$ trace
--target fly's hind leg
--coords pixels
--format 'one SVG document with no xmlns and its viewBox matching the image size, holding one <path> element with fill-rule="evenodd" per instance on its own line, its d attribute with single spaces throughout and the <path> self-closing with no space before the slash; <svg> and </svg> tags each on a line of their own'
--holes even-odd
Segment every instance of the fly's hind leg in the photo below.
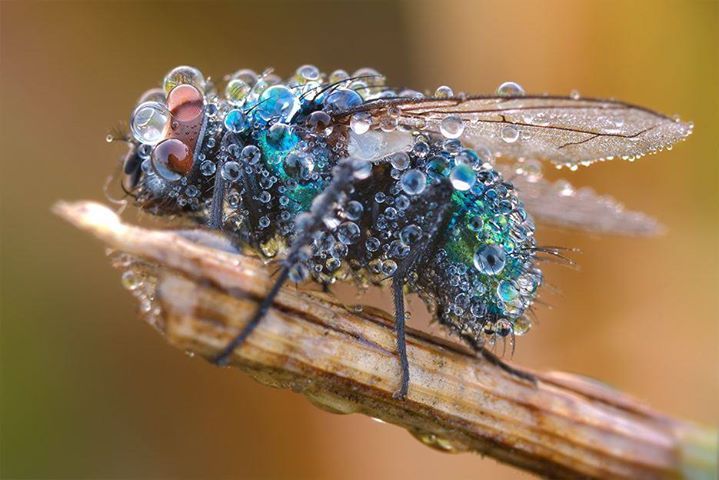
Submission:
<svg viewBox="0 0 719 480">
<path fill-rule="evenodd" d="M 492 353 L 481 345 L 478 349 L 479 354 L 490 363 L 498 367 L 506 372 L 523 380 L 536 384 L 538 380 L 536 376 L 530 373 L 513 367 L 504 362 L 496 355 Z"/>
<path fill-rule="evenodd" d="M 482 356 L 483 359 L 492 364 L 509 374 L 514 376 L 522 380 L 536 384 L 538 380 L 536 376 L 530 373 L 511 366 L 503 361 L 500 357 L 488 350 L 484 344 L 473 337 L 469 336 L 462 336 L 478 354 Z"/>
<path fill-rule="evenodd" d="M 353 162 L 349 159 L 344 159 L 336 166 L 333 172 L 333 177 L 329 185 L 315 198 L 310 212 L 302 214 L 297 218 L 296 232 L 287 256 L 282 263 L 279 274 L 267 295 L 263 299 L 249 321 L 243 328 L 225 347 L 214 359 L 214 363 L 221 365 L 227 364 L 230 356 L 235 349 L 241 346 L 262 320 L 273 303 L 275 298 L 288 279 L 291 271 L 301 260 L 303 248 L 311 243 L 314 233 L 324 227 L 323 219 L 343 197 L 345 192 L 352 184 L 353 176 Z"/>
</svg>

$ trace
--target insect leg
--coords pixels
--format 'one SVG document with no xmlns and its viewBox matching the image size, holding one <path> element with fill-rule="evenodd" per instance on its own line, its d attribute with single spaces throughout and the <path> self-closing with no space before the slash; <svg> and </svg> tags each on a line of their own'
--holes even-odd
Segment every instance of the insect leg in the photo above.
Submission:
<svg viewBox="0 0 719 480">
<path fill-rule="evenodd" d="M 517 377 L 535 384 L 537 383 L 537 378 L 532 374 L 515 368 L 502 361 L 498 356 L 492 353 L 483 346 L 481 346 L 477 349 L 484 359 L 508 373 Z"/>
<path fill-rule="evenodd" d="M 439 231 L 446 222 L 450 213 L 449 204 L 451 193 L 451 186 L 444 182 L 430 187 L 417 200 L 415 204 L 420 210 L 427 209 L 434 214 L 426 227 L 426 235 L 411 251 L 409 255 L 400 263 L 392 279 L 392 284 L 395 312 L 395 326 L 398 356 L 399 355 L 402 374 L 400 388 L 394 395 L 397 398 L 403 399 L 407 396 L 409 384 L 409 366 L 406 349 L 405 324 L 404 286 L 408 274 L 414 270 L 433 254 Z M 437 206 L 433 209 L 428 206 L 433 203 Z"/>
<path fill-rule="evenodd" d="M 399 399 L 403 399 L 407 396 L 409 384 L 409 364 L 406 350 L 405 327 L 405 314 L 404 295 L 403 291 L 405 279 L 400 276 L 394 276 L 392 280 L 392 284 L 395 312 L 395 326 L 397 349 L 400 361 L 401 369 L 401 384 L 399 390 L 395 392 L 394 397 Z"/>
<path fill-rule="evenodd" d="M 214 364 L 223 365 L 227 363 L 232 352 L 243 343 L 259 324 L 271 306 L 275 298 L 288 278 L 291 270 L 302 258 L 302 249 L 312 241 L 314 233 L 323 228 L 324 218 L 334 205 L 342 200 L 345 190 L 351 185 L 353 178 L 353 161 L 349 159 L 344 159 L 334 168 L 332 180 L 325 190 L 314 199 L 310 212 L 302 214 L 298 217 L 297 230 L 288 254 L 282 265 L 279 275 L 268 293 L 264 298 L 247 324 L 227 345 L 214 359 Z"/>
<path fill-rule="evenodd" d="M 215 178 L 213 194 L 208 222 L 208 227 L 212 229 L 221 229 L 223 222 L 223 208 L 225 189 L 225 182 L 222 176 L 221 171 L 224 162 L 220 162 L 217 167 L 217 171 L 215 175 Z"/>
<path fill-rule="evenodd" d="M 216 167 L 215 174 L 215 180 L 213 188 L 213 193 L 207 226 L 212 229 L 222 229 L 223 223 L 223 206 L 227 181 L 225 179 L 222 174 L 223 167 L 228 160 L 227 156 L 221 155 Z M 232 132 L 226 132 L 221 141 L 221 149 L 232 151 L 229 147 L 233 145 L 240 149 L 243 144 L 236 134 Z M 243 174 L 243 177 L 247 176 Z"/>
</svg>

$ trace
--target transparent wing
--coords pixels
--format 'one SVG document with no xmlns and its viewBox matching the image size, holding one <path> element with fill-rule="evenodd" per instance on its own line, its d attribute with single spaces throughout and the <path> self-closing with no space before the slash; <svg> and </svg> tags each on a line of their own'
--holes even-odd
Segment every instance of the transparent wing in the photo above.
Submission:
<svg viewBox="0 0 719 480">
<path fill-rule="evenodd" d="M 644 236 L 655 235 L 663 231 L 663 227 L 654 219 L 641 212 L 627 210 L 618 202 L 609 196 L 599 194 L 587 187 L 576 189 L 567 181 L 562 179 L 552 182 L 540 177 L 520 171 L 514 173 L 509 167 L 498 166 L 515 187 L 526 208 L 537 222 L 548 225 L 606 234 Z"/>
<path fill-rule="evenodd" d="M 574 166 L 617 157 L 631 159 L 666 148 L 689 135 L 693 126 L 644 108 L 612 100 L 543 96 L 502 97 L 488 96 L 444 99 L 425 98 L 421 99 L 400 98 L 378 99 L 334 115 L 345 120 L 352 114 L 361 111 L 371 112 L 376 119 L 386 115 L 396 117 L 401 126 L 441 133 L 444 122 L 460 120 L 463 126 L 462 139 L 471 144 L 485 146 L 497 155 L 519 159 L 546 159 L 559 165 Z"/>
</svg>

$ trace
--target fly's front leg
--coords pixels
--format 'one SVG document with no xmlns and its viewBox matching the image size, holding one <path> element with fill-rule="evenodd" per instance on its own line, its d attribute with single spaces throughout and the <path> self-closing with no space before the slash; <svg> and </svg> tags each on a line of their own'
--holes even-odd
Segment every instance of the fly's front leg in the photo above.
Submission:
<svg viewBox="0 0 719 480">
<path fill-rule="evenodd" d="M 404 289 L 405 278 L 397 275 L 392 278 L 392 288 L 395 312 L 395 327 L 397 350 L 400 362 L 401 372 L 400 388 L 393 395 L 395 398 L 402 399 L 406 398 L 408 392 L 410 372 L 409 371 L 409 363 L 406 349 L 405 326 L 405 308 L 403 287 Z"/>
<path fill-rule="evenodd" d="M 227 364 L 230 356 L 235 349 L 241 346 L 262 320 L 273 303 L 275 298 L 290 276 L 290 272 L 303 260 L 303 249 L 312 242 L 314 233 L 324 228 L 324 219 L 343 198 L 346 191 L 352 184 L 354 173 L 358 166 L 352 159 L 344 159 L 334 168 L 331 183 L 314 200 L 310 211 L 299 215 L 296 220 L 296 232 L 287 256 L 283 262 L 278 276 L 269 292 L 264 298 L 246 325 L 226 346 L 214 359 L 214 363 L 221 365 Z"/>
<path fill-rule="evenodd" d="M 233 160 L 228 159 L 225 155 L 220 155 L 216 165 L 213 189 L 213 194 L 210 205 L 210 209 L 207 221 L 207 226 L 212 229 L 222 230 L 224 218 L 224 202 L 227 184 L 227 180 L 224 175 L 223 170 L 226 163 Z M 233 132 L 227 132 L 223 137 L 221 143 L 222 148 L 226 151 L 231 150 L 229 146 L 235 146 L 238 151 L 242 148 L 242 141 Z M 245 173 L 240 174 L 244 177 Z"/>
</svg>

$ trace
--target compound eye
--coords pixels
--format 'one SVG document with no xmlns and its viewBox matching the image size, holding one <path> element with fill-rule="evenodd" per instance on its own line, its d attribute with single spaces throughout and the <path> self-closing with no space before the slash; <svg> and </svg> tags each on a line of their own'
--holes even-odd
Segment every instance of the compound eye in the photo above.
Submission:
<svg viewBox="0 0 719 480">
<path fill-rule="evenodd" d="M 201 92 L 194 86 L 187 84 L 175 86 L 167 97 L 167 107 L 170 118 L 170 124 L 163 132 L 162 136 L 163 140 L 154 147 L 151 160 L 154 171 L 163 179 L 170 182 L 176 182 L 191 172 L 194 164 L 194 154 L 203 120 L 204 104 L 204 98 Z"/>
<path fill-rule="evenodd" d="M 169 94 L 167 100 L 167 106 L 174 120 L 185 123 L 192 123 L 198 120 L 203 112 L 203 106 L 204 97 L 198 89 L 191 85 L 186 84 L 176 86 Z"/>
<path fill-rule="evenodd" d="M 184 143 L 178 139 L 170 138 L 159 143 L 152 152 L 151 163 L 155 172 L 162 178 L 170 182 L 174 182 L 179 180 L 191 171 L 193 164 L 193 156 L 189 147 Z"/>
</svg>

